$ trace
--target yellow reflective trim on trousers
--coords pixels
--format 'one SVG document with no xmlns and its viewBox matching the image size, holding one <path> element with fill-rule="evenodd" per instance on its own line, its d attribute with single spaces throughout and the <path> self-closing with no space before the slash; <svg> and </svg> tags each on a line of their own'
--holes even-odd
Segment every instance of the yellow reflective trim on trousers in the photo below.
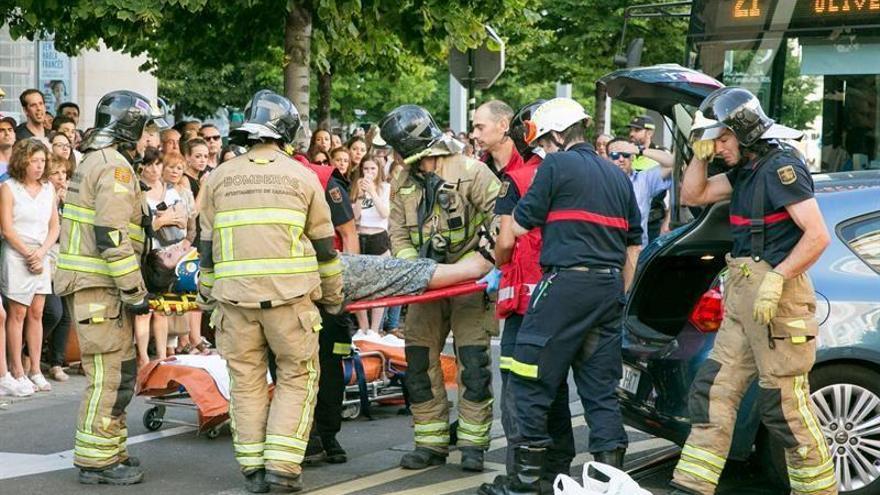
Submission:
<svg viewBox="0 0 880 495">
<path fill-rule="evenodd" d="M 92 392 L 89 398 L 85 423 L 82 428 L 85 433 L 92 434 L 92 427 L 103 390 L 104 371 L 102 354 L 94 354 L 92 357 L 95 370 L 94 373 L 94 383 Z"/>
<path fill-rule="evenodd" d="M 415 423 L 414 427 L 414 431 L 416 434 L 420 433 L 429 432 L 447 432 L 449 429 L 449 424 L 446 422 L 432 422 L 430 423 Z"/>
<path fill-rule="evenodd" d="M 459 417 L 458 431 L 459 433 L 463 431 L 471 433 L 477 435 L 488 435 L 491 429 L 492 423 L 490 422 L 482 424 L 476 424 L 470 423 L 460 418 Z"/>
<path fill-rule="evenodd" d="M 263 457 L 237 456 L 236 455 L 236 460 L 239 465 L 243 467 L 260 467 L 264 466 L 265 462 Z"/>
<path fill-rule="evenodd" d="M 304 456 L 303 454 L 277 450 L 272 450 L 267 448 L 263 454 L 263 459 L 266 461 L 271 461 L 290 462 L 298 464 L 302 463 Z"/>
<path fill-rule="evenodd" d="M 116 457 L 119 453 L 119 449 L 118 446 L 112 449 L 96 449 L 75 445 L 74 448 L 74 454 L 78 456 L 86 457 L 94 459 L 108 459 Z"/>
<path fill-rule="evenodd" d="M 215 265 L 215 280 L 220 280 L 226 278 L 258 276 L 285 275 L 318 272 L 318 264 L 316 258 L 311 256 L 297 258 L 286 258 L 242 260 L 220 262 Z"/>
<path fill-rule="evenodd" d="M 681 459 L 678 463 L 675 469 L 692 475 L 713 485 L 717 485 L 719 480 L 719 475 L 712 471 L 704 468 L 700 466 Z"/>
<path fill-rule="evenodd" d="M 95 226 L 95 210 L 71 204 L 65 204 L 62 211 L 62 218 L 70 220 L 76 225 L 82 223 Z M 128 230 L 128 235 L 130 239 L 141 243 L 145 243 L 146 237 L 144 229 L 139 225 L 129 222 L 127 226 Z"/>
<path fill-rule="evenodd" d="M 793 386 L 798 405 L 798 411 L 805 426 L 813 438 L 821 460 L 824 461 L 830 458 L 829 450 L 821 448 L 826 445 L 823 436 L 819 428 L 812 410 L 809 406 L 806 391 L 806 382 L 805 375 L 799 375 L 794 377 Z"/>
<path fill-rule="evenodd" d="M 481 435 L 475 435 L 459 431 L 457 434 L 459 440 L 463 440 L 479 445 L 487 445 L 490 441 L 488 434 L 488 432 L 485 436 Z"/>
<path fill-rule="evenodd" d="M 341 355 L 348 356 L 351 352 L 351 344 L 345 343 L 335 342 L 333 348 L 333 354 L 337 355 Z"/>
<path fill-rule="evenodd" d="M 803 483 L 790 480 L 790 486 L 793 492 L 802 493 L 813 493 L 827 490 L 838 484 L 835 476 L 832 472 L 829 476 L 811 483 Z"/>
<path fill-rule="evenodd" d="M 80 442 L 87 443 L 99 446 L 103 445 L 106 446 L 118 446 L 121 440 L 122 442 L 124 437 L 113 437 L 109 438 L 96 436 L 77 429 L 75 436 L 75 440 Z"/>
<path fill-rule="evenodd" d="M 685 444 L 682 450 L 682 455 L 685 455 L 713 466 L 719 470 L 723 470 L 726 462 L 726 459 L 711 452 L 701 448 L 689 444 Z"/>
<path fill-rule="evenodd" d="M 57 268 L 78 272 L 98 274 L 113 277 L 120 277 L 136 271 L 139 269 L 138 261 L 136 255 L 131 255 L 119 260 L 109 263 L 102 259 L 96 257 L 75 255 L 68 253 L 60 253 L 58 259 Z"/>
<path fill-rule="evenodd" d="M 513 358 L 510 358 L 510 362 L 509 371 L 517 375 L 526 378 L 538 379 L 538 366 L 536 365 L 524 363 L 520 362 Z"/>
<path fill-rule="evenodd" d="M 834 465 L 830 458 L 818 466 L 810 467 L 796 468 L 788 467 L 788 472 L 791 479 L 807 480 L 811 478 L 814 478 L 823 474 L 827 471 L 833 471 Z"/>
<path fill-rule="evenodd" d="M 296 449 L 304 452 L 307 447 L 307 442 L 290 436 L 273 435 L 267 434 L 265 442 L 266 448 L 267 450 L 270 445 L 274 445 Z"/>
<path fill-rule="evenodd" d="M 252 454 L 256 453 L 257 454 L 262 453 L 264 449 L 264 444 L 262 443 L 245 444 L 239 443 L 234 443 L 234 451 L 237 453 Z"/>
<path fill-rule="evenodd" d="M 306 399 L 303 404 L 301 418 L 295 435 L 300 438 L 304 437 L 307 433 L 308 428 L 310 424 L 309 414 L 314 410 L 314 403 L 317 391 L 315 386 L 318 378 L 318 372 L 315 366 L 314 359 L 307 361 L 308 378 L 306 387 L 307 391 Z"/>
<path fill-rule="evenodd" d="M 434 445 L 448 445 L 450 441 L 449 435 L 416 435 L 414 438 L 415 444 Z"/>
<path fill-rule="evenodd" d="M 251 209 L 242 209 L 217 212 L 214 218 L 213 228 L 217 229 L 255 225 L 286 225 L 295 227 L 304 228 L 306 219 L 306 213 L 294 209 L 276 208 L 255 208 Z"/>
<path fill-rule="evenodd" d="M 221 261 L 231 261 L 234 259 L 233 238 L 233 234 L 232 229 L 216 229 L 220 238 L 221 254 Z"/>
<path fill-rule="evenodd" d="M 341 261 L 339 255 L 333 259 L 325 262 L 318 262 L 318 271 L 321 278 L 325 278 L 337 275 L 342 273 L 343 269 Z"/>
<path fill-rule="evenodd" d="M 501 356 L 499 362 L 499 369 L 503 370 L 507 370 L 509 371 L 512 364 L 512 357 L 506 356 Z"/>
<path fill-rule="evenodd" d="M 413 259 L 418 257 L 418 251 L 414 248 L 409 247 L 399 250 L 395 255 L 396 258 L 405 259 Z"/>
</svg>

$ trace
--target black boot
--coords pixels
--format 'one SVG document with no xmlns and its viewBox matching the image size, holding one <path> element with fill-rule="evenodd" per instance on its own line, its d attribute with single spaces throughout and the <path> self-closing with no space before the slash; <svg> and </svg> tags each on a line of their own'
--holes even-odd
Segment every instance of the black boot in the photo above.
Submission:
<svg viewBox="0 0 880 495">
<path fill-rule="evenodd" d="M 245 489 L 250 493 L 268 493 L 270 490 L 270 486 L 266 480 L 266 474 L 265 469 L 258 469 L 245 475 Z"/>
<path fill-rule="evenodd" d="M 514 472 L 507 476 L 498 476 L 492 484 L 484 483 L 478 490 L 479 495 L 540 495 L 544 493 L 552 493 L 542 491 L 542 475 L 546 448 L 519 446 L 515 453 Z"/>
<path fill-rule="evenodd" d="M 301 475 L 295 475 L 283 474 L 275 472 L 267 472 L 265 476 L 265 481 L 273 487 L 277 488 L 283 492 L 298 492 L 302 490 L 302 486 Z"/>
<path fill-rule="evenodd" d="M 125 459 L 126 460 L 121 461 L 121 464 L 131 467 L 137 467 L 141 465 L 139 458 L 134 456 L 130 456 Z"/>
<path fill-rule="evenodd" d="M 114 485 L 130 485 L 139 483 L 143 481 L 144 473 L 140 467 L 128 466 L 121 464 L 117 464 L 112 467 L 99 470 L 93 470 L 81 469 L 79 473 L 79 483 L 91 485 L 103 484 Z"/>
<path fill-rule="evenodd" d="M 321 437 L 321 441 L 325 454 L 326 462 L 334 464 L 347 462 L 347 454 L 336 439 L 334 434 L 333 436 L 329 436 Z"/>
<path fill-rule="evenodd" d="M 464 471 L 481 472 L 484 470 L 484 452 L 481 448 L 473 447 L 460 447 L 461 455 L 461 466 Z"/>
<path fill-rule="evenodd" d="M 317 436 L 310 436 L 304 457 L 303 464 L 308 466 L 311 465 L 316 465 L 325 461 L 327 457 L 321 437 Z"/>
<path fill-rule="evenodd" d="M 400 466 L 405 469 L 420 470 L 435 465 L 441 465 L 446 463 L 446 455 L 424 447 L 416 447 L 414 451 L 404 454 L 401 459 Z"/>
<path fill-rule="evenodd" d="M 620 469 L 622 469 L 626 448 L 618 448 L 610 451 L 598 452 L 592 454 L 595 461 Z"/>
</svg>

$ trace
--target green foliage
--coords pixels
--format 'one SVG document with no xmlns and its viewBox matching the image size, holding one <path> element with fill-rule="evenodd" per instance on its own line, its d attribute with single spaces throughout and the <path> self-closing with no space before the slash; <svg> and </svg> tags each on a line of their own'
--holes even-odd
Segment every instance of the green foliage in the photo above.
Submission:
<svg viewBox="0 0 880 495">
<path fill-rule="evenodd" d="M 483 23 L 490 23 L 506 41 L 507 68 L 494 87 L 477 95 L 479 102 L 498 97 L 516 107 L 554 94 L 556 80 L 572 82 L 575 97 L 593 112 L 595 79 L 612 70 L 625 6 L 654 0 L 407 0 L 392 2 L 378 0 L 305 0 L 296 4 L 307 6 L 312 14 L 312 73 L 333 73 L 333 113 L 341 121 L 355 121 L 355 109 L 365 111 L 364 120 L 378 120 L 388 109 L 405 102 L 425 105 L 442 123 L 448 119 L 448 76 L 446 58 L 450 44 L 462 49 L 479 45 L 484 37 Z M 110 48 L 148 57 L 146 67 L 159 77 L 161 94 L 188 114 L 206 115 L 219 105 L 241 106 L 257 88 L 281 89 L 284 65 L 298 62 L 283 53 L 285 21 L 290 0 L 0 0 L 0 19 L 9 24 L 12 35 L 31 38 L 54 32 L 56 48 L 69 53 L 96 46 L 100 39 Z M 686 23 L 667 19 L 631 20 L 626 42 L 638 36 L 646 39 L 642 65 L 681 60 Z M 639 110 L 616 104 L 613 110 L 614 124 L 623 126 Z"/>
<path fill-rule="evenodd" d="M 822 101 L 813 95 L 817 88 L 816 77 L 804 76 L 800 74 L 801 59 L 793 50 L 789 50 L 785 63 L 784 76 L 784 90 L 782 96 L 782 123 L 790 127 L 801 130 L 807 130 L 822 111 Z"/>
</svg>

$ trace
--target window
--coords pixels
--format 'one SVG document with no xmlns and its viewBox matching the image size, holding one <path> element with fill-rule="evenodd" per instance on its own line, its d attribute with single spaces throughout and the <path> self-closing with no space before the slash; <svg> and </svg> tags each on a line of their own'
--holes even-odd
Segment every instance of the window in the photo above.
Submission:
<svg viewBox="0 0 880 495">
<path fill-rule="evenodd" d="M 845 225 L 840 228 L 840 234 L 842 238 L 858 257 L 880 274 L 880 215 L 874 215 Z"/>
<path fill-rule="evenodd" d="M 8 27 L 4 26 L 0 30 L 0 87 L 6 92 L 6 97 L 0 103 L 0 113 L 14 117 L 18 123 L 22 122 L 21 106 L 18 97 L 24 90 L 34 87 L 35 75 L 35 43 L 24 39 L 12 40 L 9 34 Z"/>
</svg>

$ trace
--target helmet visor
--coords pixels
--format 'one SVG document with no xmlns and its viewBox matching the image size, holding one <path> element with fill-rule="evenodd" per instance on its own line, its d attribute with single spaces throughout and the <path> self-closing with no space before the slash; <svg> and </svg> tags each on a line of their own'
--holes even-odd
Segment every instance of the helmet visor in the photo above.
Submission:
<svg viewBox="0 0 880 495">
<path fill-rule="evenodd" d="M 697 111 L 695 115 L 689 139 L 690 144 L 694 144 L 698 141 L 715 139 L 721 136 L 728 127 L 717 120 L 705 117 L 701 111 Z"/>
</svg>

